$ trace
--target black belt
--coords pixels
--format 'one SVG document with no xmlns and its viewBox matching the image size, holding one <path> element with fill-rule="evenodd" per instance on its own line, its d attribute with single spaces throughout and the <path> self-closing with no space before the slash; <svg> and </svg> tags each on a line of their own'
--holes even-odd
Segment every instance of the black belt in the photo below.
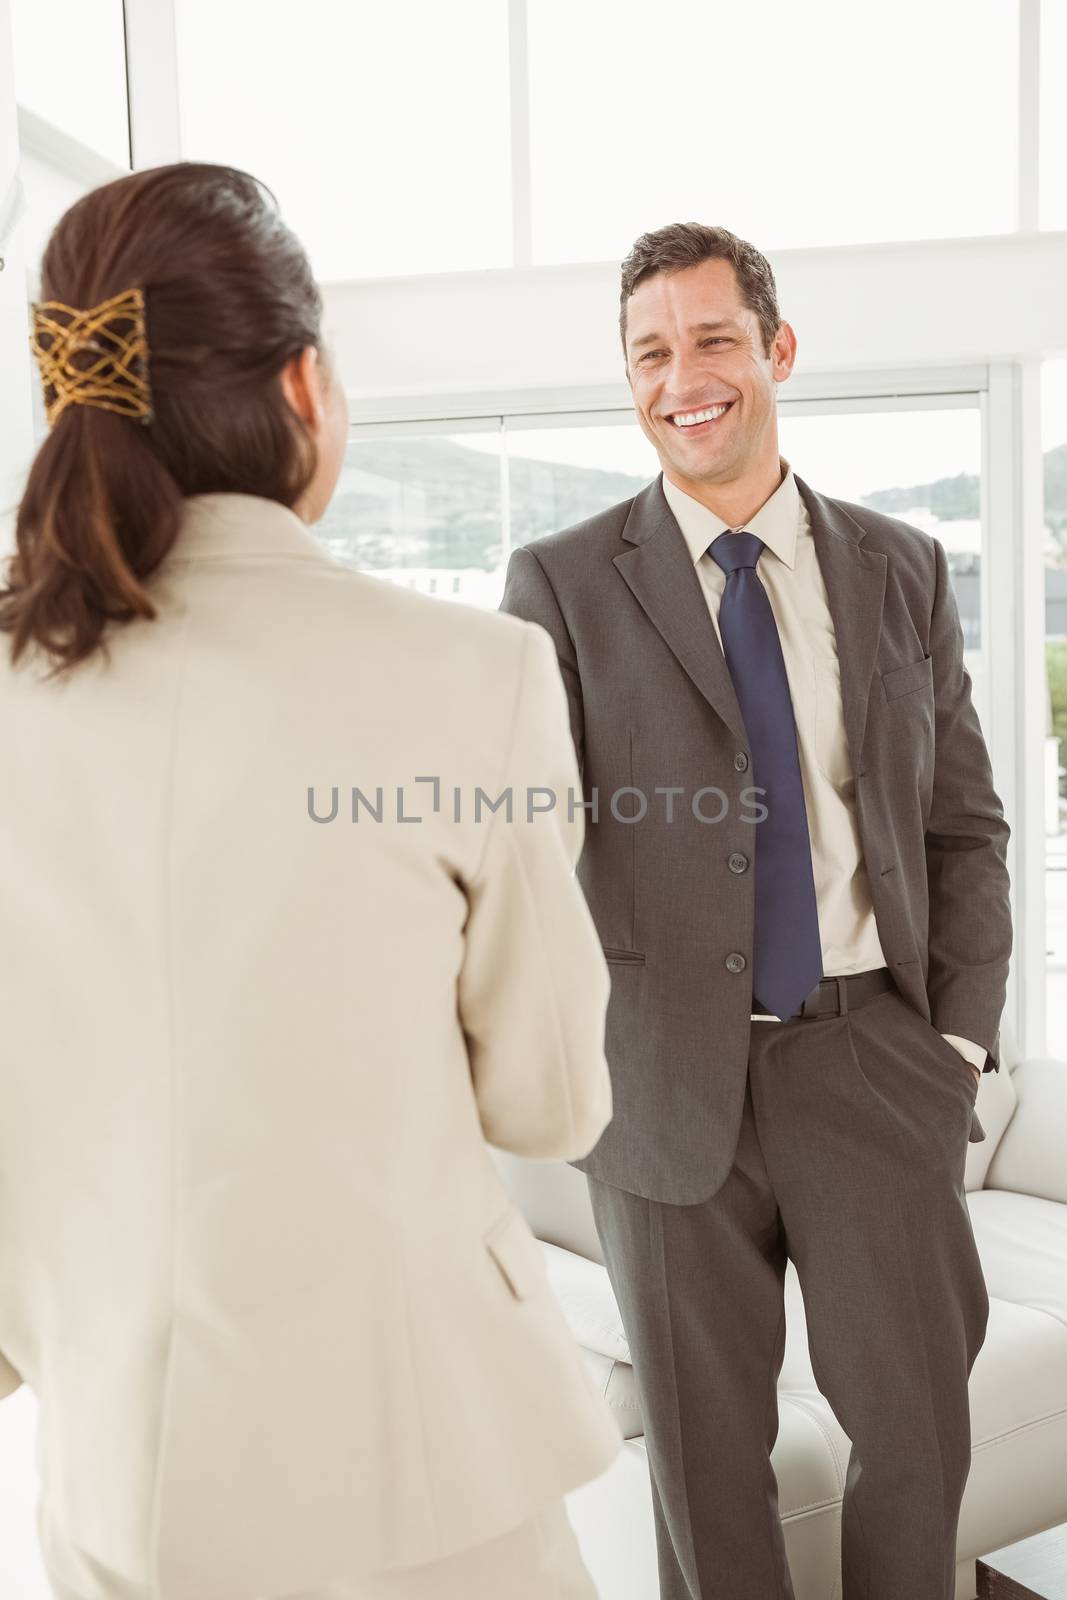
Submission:
<svg viewBox="0 0 1067 1600">
<path fill-rule="evenodd" d="M 786 1021 L 796 1021 L 806 1018 L 828 1015 L 842 1015 L 873 998 L 879 993 L 896 988 L 888 967 L 882 967 L 859 973 L 823 978 L 810 992 L 803 1002 L 800 1011 Z M 757 998 L 753 995 L 751 1020 L 782 1021 L 777 1015 L 765 1011 Z"/>
</svg>

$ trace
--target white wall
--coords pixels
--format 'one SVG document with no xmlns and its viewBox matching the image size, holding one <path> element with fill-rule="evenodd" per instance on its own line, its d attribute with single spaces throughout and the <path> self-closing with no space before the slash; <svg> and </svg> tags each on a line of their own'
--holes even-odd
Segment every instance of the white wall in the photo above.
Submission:
<svg viewBox="0 0 1067 1600">
<path fill-rule="evenodd" d="M 347 385 L 359 416 L 403 415 L 405 397 L 593 389 L 604 404 L 628 402 L 618 330 L 618 264 L 601 263 L 326 284 L 326 332 L 334 337 Z M 987 362 L 1067 352 L 1067 232 L 768 253 L 777 277 L 781 310 L 799 334 L 799 356 L 793 391 L 812 373 Z"/>
<path fill-rule="evenodd" d="M 59 217 L 86 192 L 88 185 L 76 178 L 62 171 L 27 148 L 24 139 L 22 153 L 22 171 L 27 194 L 27 209 L 19 228 L 19 242 L 23 265 L 27 301 L 38 296 L 39 264 L 49 237 Z"/>
<path fill-rule="evenodd" d="M 0 275 L 0 554 L 11 547 L 14 511 L 22 478 L 33 451 L 30 389 L 32 360 L 28 345 L 25 268 L 21 248 L 21 227 L 1 250 L 6 264 Z M 12 68 L 11 22 L 9 0 L 0 0 L 0 205 L 18 166 L 18 140 Z"/>
</svg>

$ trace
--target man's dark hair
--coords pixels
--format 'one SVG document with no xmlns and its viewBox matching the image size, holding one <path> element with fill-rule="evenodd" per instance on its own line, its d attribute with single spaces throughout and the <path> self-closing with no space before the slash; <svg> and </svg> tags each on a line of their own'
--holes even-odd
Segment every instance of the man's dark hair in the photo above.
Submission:
<svg viewBox="0 0 1067 1600">
<path fill-rule="evenodd" d="M 660 273 L 670 273 L 714 259 L 728 260 L 733 267 L 743 304 L 756 314 L 762 334 L 765 354 L 769 355 L 772 342 L 781 320 L 773 271 L 765 256 L 751 244 L 724 228 L 691 222 L 671 224 L 639 236 L 621 265 L 620 330 L 625 356 L 628 300 L 640 283 Z"/>
</svg>

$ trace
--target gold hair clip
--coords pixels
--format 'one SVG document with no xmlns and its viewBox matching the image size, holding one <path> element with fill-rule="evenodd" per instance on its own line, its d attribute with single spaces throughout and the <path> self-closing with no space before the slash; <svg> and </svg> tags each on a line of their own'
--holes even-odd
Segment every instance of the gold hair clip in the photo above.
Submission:
<svg viewBox="0 0 1067 1600">
<path fill-rule="evenodd" d="M 149 423 L 153 415 L 148 373 L 148 348 L 143 290 L 136 288 L 124 292 L 88 310 L 78 310 L 55 300 L 34 304 L 30 342 L 42 376 L 47 419 L 50 427 L 68 406 L 78 404 L 105 409 Z M 88 349 L 100 358 L 86 366 L 75 365 L 72 357 Z M 129 324 L 121 333 L 112 324 Z"/>
</svg>

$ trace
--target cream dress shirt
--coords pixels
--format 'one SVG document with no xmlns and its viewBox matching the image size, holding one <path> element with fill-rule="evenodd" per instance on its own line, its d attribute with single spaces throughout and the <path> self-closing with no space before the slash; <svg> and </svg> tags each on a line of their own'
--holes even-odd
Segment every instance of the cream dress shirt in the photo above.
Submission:
<svg viewBox="0 0 1067 1600">
<path fill-rule="evenodd" d="M 782 458 L 782 483 L 744 527 L 765 543 L 756 571 L 767 593 L 779 633 L 796 724 L 801 773 L 810 837 L 824 976 L 856 973 L 888 965 L 878 935 L 856 818 L 854 784 L 843 719 L 836 636 L 805 503 L 798 490 L 792 466 Z M 709 544 L 730 526 L 663 474 L 663 491 L 690 551 L 720 645 L 718 610 L 727 575 L 708 552 Z M 987 1053 L 982 1046 L 953 1034 L 943 1035 L 975 1066 L 983 1068 Z"/>
</svg>

